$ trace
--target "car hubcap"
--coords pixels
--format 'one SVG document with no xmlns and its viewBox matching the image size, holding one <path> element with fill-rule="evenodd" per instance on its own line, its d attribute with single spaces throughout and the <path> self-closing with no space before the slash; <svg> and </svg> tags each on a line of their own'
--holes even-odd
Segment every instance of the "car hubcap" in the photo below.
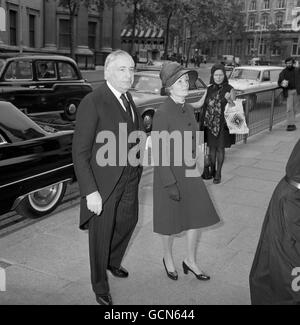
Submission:
<svg viewBox="0 0 300 325">
<path fill-rule="evenodd" d="M 30 194 L 28 198 L 30 203 L 36 210 L 41 211 L 46 211 L 52 208 L 56 203 L 61 193 L 63 187 L 63 183 L 60 183 L 40 190 L 36 192 Z"/>
<path fill-rule="evenodd" d="M 69 115 L 70 114 L 75 114 L 76 113 L 76 109 L 77 109 L 75 104 L 70 104 L 68 108 Z"/>
<path fill-rule="evenodd" d="M 149 115 L 145 115 L 144 118 L 144 125 L 147 132 L 151 130 L 152 126 L 152 117 Z"/>
</svg>

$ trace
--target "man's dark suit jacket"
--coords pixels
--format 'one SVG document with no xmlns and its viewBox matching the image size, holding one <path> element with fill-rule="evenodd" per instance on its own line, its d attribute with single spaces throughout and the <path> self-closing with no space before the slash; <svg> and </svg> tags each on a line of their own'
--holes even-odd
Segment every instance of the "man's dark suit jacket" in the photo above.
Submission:
<svg viewBox="0 0 300 325">
<path fill-rule="evenodd" d="M 89 220 L 94 214 L 87 209 L 86 196 L 98 190 L 102 198 L 103 205 L 110 196 L 122 174 L 124 167 L 118 166 L 119 134 L 119 123 L 124 123 L 128 122 L 126 114 L 122 106 L 105 82 L 101 86 L 86 96 L 80 103 L 77 114 L 75 131 L 73 141 L 73 161 L 81 195 L 80 214 L 80 229 L 87 229 Z M 105 144 L 96 143 L 97 134 L 102 131 L 110 131 L 115 135 L 117 142 L 116 150 L 117 152 L 116 166 L 111 166 L 99 167 L 96 160 L 97 151 Z M 143 122 L 137 110 L 130 94 L 126 93 L 138 120 L 139 130 L 143 130 Z M 143 167 L 139 167 L 139 177 L 141 177 Z"/>
<path fill-rule="evenodd" d="M 294 70 L 295 74 L 295 84 L 298 96 L 299 94 L 300 96 L 300 70 L 299 68 L 295 68 Z M 279 76 L 278 82 L 278 86 L 281 87 L 281 84 L 283 80 L 288 80 L 288 72 L 289 72 L 287 68 L 286 68 L 282 70 Z M 288 90 L 289 88 L 282 87 L 283 91 L 283 94 L 286 99 L 288 96 Z"/>
</svg>

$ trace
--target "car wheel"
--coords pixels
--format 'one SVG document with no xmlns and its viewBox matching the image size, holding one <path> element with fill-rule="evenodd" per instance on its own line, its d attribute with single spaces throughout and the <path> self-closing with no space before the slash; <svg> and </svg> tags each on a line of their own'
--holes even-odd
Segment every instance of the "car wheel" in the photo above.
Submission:
<svg viewBox="0 0 300 325">
<path fill-rule="evenodd" d="M 65 193 L 67 185 L 65 182 L 62 182 L 57 184 L 47 187 L 32 193 L 25 197 L 19 204 L 16 208 L 17 213 L 24 216 L 35 219 L 35 218 L 39 218 L 48 214 L 55 210 L 61 201 Z"/>
<path fill-rule="evenodd" d="M 152 127 L 154 112 L 152 111 L 147 111 L 149 112 L 144 113 L 142 117 L 143 117 L 144 127 L 146 132 L 148 133 L 152 131 Z"/>
<path fill-rule="evenodd" d="M 69 121 L 73 121 L 77 118 L 76 117 L 77 110 L 79 103 L 77 100 L 74 100 L 70 101 L 66 104 L 63 115 L 64 118 Z"/>
</svg>

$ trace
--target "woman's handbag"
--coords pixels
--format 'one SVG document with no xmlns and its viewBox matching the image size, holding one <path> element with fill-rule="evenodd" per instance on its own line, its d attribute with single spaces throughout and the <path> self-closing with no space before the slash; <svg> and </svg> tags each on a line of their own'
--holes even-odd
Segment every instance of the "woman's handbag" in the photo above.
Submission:
<svg viewBox="0 0 300 325">
<path fill-rule="evenodd" d="M 202 179 L 207 180 L 209 180 L 213 178 L 212 176 L 211 167 L 211 162 L 210 158 L 209 151 L 207 144 L 205 142 L 204 147 L 204 166 L 202 176 L 201 174 Z"/>
<path fill-rule="evenodd" d="M 244 99 L 236 99 L 233 106 L 229 104 L 226 105 L 224 113 L 225 118 L 229 131 L 230 134 L 247 134 L 249 133 L 249 129 L 246 123 L 246 120 L 243 107 L 243 103 Z"/>
</svg>

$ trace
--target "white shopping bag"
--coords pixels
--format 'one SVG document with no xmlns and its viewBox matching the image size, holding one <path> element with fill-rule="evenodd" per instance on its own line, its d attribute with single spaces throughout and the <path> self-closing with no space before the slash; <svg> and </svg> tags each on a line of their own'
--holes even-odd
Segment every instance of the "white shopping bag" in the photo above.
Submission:
<svg viewBox="0 0 300 325">
<path fill-rule="evenodd" d="M 224 113 L 225 118 L 230 134 L 247 134 L 249 133 L 249 129 L 247 126 L 244 112 L 243 107 L 243 103 L 244 99 L 236 99 L 234 102 L 234 107 L 229 104 L 226 105 Z"/>
</svg>

